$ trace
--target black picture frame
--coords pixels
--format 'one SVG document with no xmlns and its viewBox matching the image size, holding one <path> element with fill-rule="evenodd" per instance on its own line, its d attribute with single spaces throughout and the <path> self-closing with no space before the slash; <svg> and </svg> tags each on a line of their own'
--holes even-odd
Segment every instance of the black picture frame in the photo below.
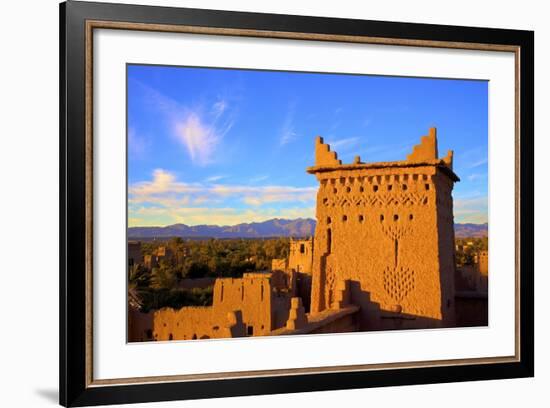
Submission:
<svg viewBox="0 0 550 408">
<path fill-rule="evenodd" d="M 60 289 L 60 403 L 65 406 L 78 406 L 129 403 L 329 390 L 526 377 L 534 377 L 534 33 L 530 31 L 374 21 L 160 7 L 68 1 L 60 4 Z M 516 200 L 521 203 L 517 244 L 521 249 L 518 261 L 519 359 L 512 362 L 485 364 L 465 364 L 377 370 L 334 372 L 288 375 L 277 375 L 211 380 L 178 381 L 94 386 L 87 372 L 88 344 L 87 310 L 90 294 L 86 286 L 87 238 L 86 225 L 87 221 L 86 156 L 89 152 L 86 143 L 86 39 L 87 21 L 99 21 L 172 25 L 344 36 L 363 36 L 374 38 L 498 45 L 517 47 L 519 59 L 518 130 L 521 135 L 521 146 L 517 149 L 516 166 L 519 170 L 519 189 Z"/>
</svg>

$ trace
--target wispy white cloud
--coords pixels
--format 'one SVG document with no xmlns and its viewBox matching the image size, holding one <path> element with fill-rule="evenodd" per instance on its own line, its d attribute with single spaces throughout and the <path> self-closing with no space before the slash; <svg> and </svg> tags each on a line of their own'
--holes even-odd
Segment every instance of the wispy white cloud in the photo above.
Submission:
<svg viewBox="0 0 550 408">
<path fill-rule="evenodd" d="M 200 225 L 204 224 L 225 226 L 234 225 L 242 223 L 259 222 L 265 221 L 274 218 L 294 219 L 299 218 L 313 218 L 315 214 L 314 207 L 300 208 L 287 208 L 279 210 L 271 208 L 267 209 L 239 209 L 226 207 L 224 208 L 198 208 L 194 207 L 168 208 L 151 208 L 141 207 L 134 212 L 129 218 L 129 226 L 161 226 L 179 223 L 183 223 L 189 225 Z"/>
<path fill-rule="evenodd" d="M 486 173 L 475 173 L 468 175 L 467 178 L 468 181 L 473 181 L 486 179 L 487 175 Z"/>
<path fill-rule="evenodd" d="M 485 223 L 488 219 L 488 199 L 486 195 L 478 196 L 473 196 L 469 195 L 464 198 L 459 197 L 454 199 L 454 212 L 455 222 L 462 223 Z"/>
<path fill-rule="evenodd" d="M 466 167 L 470 168 L 474 168 L 488 163 L 488 159 L 487 157 L 473 162 Z"/>
<path fill-rule="evenodd" d="M 468 173 L 472 169 L 488 164 L 488 156 L 486 148 L 482 146 L 480 146 L 461 152 L 457 152 L 455 155 L 455 168 L 457 172 L 462 173 Z"/>
<path fill-rule="evenodd" d="M 176 133 L 177 138 L 185 147 L 192 161 L 199 164 L 204 165 L 210 163 L 214 152 L 221 140 L 222 135 L 218 132 L 216 128 L 204 122 L 198 114 L 194 112 L 189 112 L 182 120 L 175 123 Z"/>
<path fill-rule="evenodd" d="M 223 99 L 219 99 L 214 103 L 212 107 L 212 111 L 215 116 L 216 121 L 221 116 L 222 116 L 228 107 L 228 103 L 224 100 Z"/>
<path fill-rule="evenodd" d="M 269 178 L 269 175 L 258 175 L 258 176 L 251 178 L 250 181 L 251 183 L 255 183 L 266 180 Z"/>
<path fill-rule="evenodd" d="M 177 101 L 144 84 L 137 82 L 145 92 L 151 106 L 162 113 L 174 138 L 184 147 L 192 163 L 203 166 L 214 162 L 215 154 L 226 134 L 230 131 L 234 124 L 236 116 L 235 111 L 231 109 L 228 100 L 219 98 L 214 102 L 209 104 L 193 106 L 182 105 Z"/>
<path fill-rule="evenodd" d="M 294 140 L 297 136 L 294 124 L 294 119 L 295 109 L 296 103 L 291 103 L 288 108 L 282 127 L 281 126 L 279 141 L 281 146 L 286 145 Z"/>
<path fill-rule="evenodd" d="M 138 134 L 135 128 L 131 127 L 128 130 L 128 150 L 130 154 L 134 158 L 140 158 L 144 157 L 151 143 L 147 138 L 142 135 Z"/>
<path fill-rule="evenodd" d="M 317 192 L 317 187 L 302 187 L 280 186 L 254 186 L 232 185 L 216 185 L 208 188 L 209 193 L 220 196 L 229 197 L 238 197 L 245 203 L 251 205 L 262 205 L 266 203 L 283 202 L 306 202 L 314 200 Z"/>
<path fill-rule="evenodd" d="M 160 222 L 159 214 L 170 221 L 165 222 L 183 222 L 181 217 L 185 215 L 199 213 L 203 215 L 203 221 L 207 220 L 206 214 L 225 212 L 224 219 L 229 220 L 224 208 L 233 208 L 241 212 L 234 216 L 243 223 L 247 214 L 253 214 L 257 218 L 267 219 L 274 216 L 282 217 L 289 213 L 288 208 L 294 208 L 297 213 L 301 210 L 314 207 L 317 187 L 300 187 L 273 185 L 254 186 L 231 184 L 221 184 L 213 182 L 189 183 L 179 181 L 173 173 L 162 169 L 158 169 L 153 172 L 151 180 L 134 183 L 129 186 L 129 218 L 136 220 L 140 219 L 145 226 Z M 197 221 L 197 216 L 185 222 L 190 223 Z M 279 208 L 281 203 L 284 203 L 284 208 Z M 273 208 L 268 206 L 278 204 Z M 147 220 L 148 216 L 153 218 Z"/>
<path fill-rule="evenodd" d="M 228 177 L 227 175 L 214 175 L 209 177 L 208 177 L 204 180 L 207 182 L 215 182 Z"/>
<path fill-rule="evenodd" d="M 338 148 L 342 149 L 350 148 L 356 146 L 359 142 L 360 138 L 358 137 L 348 137 L 350 138 L 345 138 L 341 139 L 331 140 L 327 142 L 331 147 L 333 149 L 338 149 Z"/>
</svg>

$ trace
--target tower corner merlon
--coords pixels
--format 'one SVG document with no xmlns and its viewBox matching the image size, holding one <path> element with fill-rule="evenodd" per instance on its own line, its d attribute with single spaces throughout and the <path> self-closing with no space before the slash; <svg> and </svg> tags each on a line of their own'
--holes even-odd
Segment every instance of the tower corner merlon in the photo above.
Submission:
<svg viewBox="0 0 550 408">
<path fill-rule="evenodd" d="M 445 165 L 451 170 L 453 170 L 453 161 L 454 151 L 452 150 L 448 150 L 446 157 L 445 157 L 442 159 Z"/>
<path fill-rule="evenodd" d="M 315 166 L 334 166 L 341 165 L 341 160 L 338 160 L 338 156 L 336 152 L 330 150 L 330 144 L 325 144 L 323 138 L 317 135 L 315 145 Z"/>
<path fill-rule="evenodd" d="M 407 161 L 412 162 L 421 162 L 435 160 L 438 158 L 437 133 L 437 129 L 433 127 L 429 129 L 428 135 L 422 136 L 420 144 L 415 145 L 411 154 L 407 155 Z"/>
</svg>

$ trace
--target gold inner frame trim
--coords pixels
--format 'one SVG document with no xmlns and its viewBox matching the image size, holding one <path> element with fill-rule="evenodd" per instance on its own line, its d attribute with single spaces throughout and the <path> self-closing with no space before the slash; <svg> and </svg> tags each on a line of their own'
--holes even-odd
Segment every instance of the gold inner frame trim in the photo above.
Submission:
<svg viewBox="0 0 550 408">
<path fill-rule="evenodd" d="M 86 194 L 86 235 L 85 244 L 86 252 L 85 271 L 86 293 L 86 366 L 85 381 L 86 387 L 94 387 L 151 383 L 161 383 L 185 381 L 199 381 L 273 376 L 290 376 L 294 375 L 381 370 L 480 364 L 511 363 L 520 361 L 520 198 L 520 163 L 519 159 L 520 143 L 520 46 L 510 45 L 388 38 L 380 37 L 339 35 L 277 31 L 156 24 L 93 20 L 87 20 L 85 30 L 86 59 L 85 64 L 85 98 L 86 110 L 85 114 Z M 515 356 L 509 356 L 403 362 L 376 364 L 367 364 L 250 371 L 224 372 L 197 374 L 106 379 L 93 379 L 93 372 L 93 33 L 93 29 L 113 29 L 139 31 L 181 33 L 226 36 L 300 40 L 384 45 L 456 49 L 502 52 L 513 52 L 515 57 L 515 239 L 516 245 L 515 264 Z"/>
</svg>

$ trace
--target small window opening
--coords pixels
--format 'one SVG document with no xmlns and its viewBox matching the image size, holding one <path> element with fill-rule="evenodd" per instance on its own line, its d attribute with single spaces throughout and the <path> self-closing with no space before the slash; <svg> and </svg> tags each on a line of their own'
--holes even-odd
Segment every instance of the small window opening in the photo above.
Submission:
<svg viewBox="0 0 550 408">
<path fill-rule="evenodd" d="M 359 218 L 359 222 L 363 222 L 364 220 L 364 216 L 363 215 L 359 215 L 358 220 Z"/>
<path fill-rule="evenodd" d="M 400 218 L 399 217 L 396 213 L 393 217 L 393 220 L 396 221 Z"/>
<path fill-rule="evenodd" d="M 378 186 L 376 185 L 373 186 L 373 191 L 376 192 L 378 191 Z"/>
<path fill-rule="evenodd" d="M 347 215 L 343 215 L 342 220 L 342 221 L 346 222 L 347 220 Z"/>
</svg>

